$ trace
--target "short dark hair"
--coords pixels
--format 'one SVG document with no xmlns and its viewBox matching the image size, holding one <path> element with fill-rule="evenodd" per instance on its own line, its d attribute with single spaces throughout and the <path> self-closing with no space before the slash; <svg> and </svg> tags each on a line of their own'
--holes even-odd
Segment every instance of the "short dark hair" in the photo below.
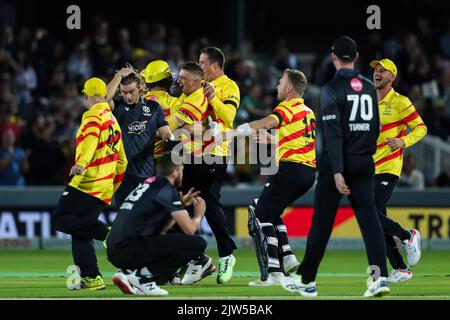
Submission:
<svg viewBox="0 0 450 320">
<path fill-rule="evenodd" d="M 289 81 L 292 85 L 294 87 L 295 91 L 299 93 L 300 96 L 303 96 L 305 90 L 307 85 L 307 78 L 304 73 L 299 70 L 287 69 L 286 68 L 284 72 L 287 76 Z"/>
<path fill-rule="evenodd" d="M 131 73 L 125 77 L 121 80 L 120 84 L 124 85 L 128 85 L 134 83 L 135 83 L 139 86 L 141 80 L 140 79 L 135 73 Z"/>
<path fill-rule="evenodd" d="M 175 170 L 182 166 L 182 162 L 177 160 L 181 159 L 180 158 L 176 153 L 172 151 L 168 151 L 168 152 L 163 153 L 161 157 L 157 160 L 156 168 L 158 175 L 165 176 L 169 176 Z"/>
<path fill-rule="evenodd" d="M 201 53 L 207 54 L 208 56 L 208 60 L 212 63 L 217 63 L 222 70 L 224 69 L 225 57 L 223 52 L 220 48 L 216 47 L 206 47 L 201 50 Z"/>
<path fill-rule="evenodd" d="M 204 78 L 204 72 L 200 65 L 197 62 L 189 61 L 181 65 L 180 69 L 185 70 L 199 77 L 203 80 Z"/>
</svg>

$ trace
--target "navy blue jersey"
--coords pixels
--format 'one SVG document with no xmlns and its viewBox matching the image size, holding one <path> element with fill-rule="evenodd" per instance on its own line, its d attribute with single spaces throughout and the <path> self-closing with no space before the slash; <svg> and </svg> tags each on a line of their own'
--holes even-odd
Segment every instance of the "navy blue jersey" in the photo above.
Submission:
<svg viewBox="0 0 450 320">
<path fill-rule="evenodd" d="M 130 193 L 121 206 L 115 219 L 108 237 L 107 246 L 113 246 L 131 240 L 151 237 L 160 234 L 166 224 L 170 221 L 172 212 L 184 209 L 176 188 L 164 177 L 159 176 L 149 178 Z"/>
<path fill-rule="evenodd" d="M 121 127 L 123 143 L 128 162 L 128 165 L 125 174 L 145 178 L 155 175 L 154 152 L 154 146 L 157 130 L 163 126 L 167 125 L 162 108 L 156 101 L 149 101 L 142 98 L 135 105 L 128 105 L 121 96 L 118 100 L 114 100 L 115 106 L 113 113 Z"/>
<path fill-rule="evenodd" d="M 380 128 L 380 124 L 376 89 L 370 80 L 360 75 L 357 70 L 347 69 L 342 69 L 337 71 L 335 77 L 322 88 L 321 93 L 321 104 L 319 120 L 319 126 L 323 131 L 322 150 L 323 156 L 328 156 L 332 165 L 334 173 L 343 173 L 343 159 L 345 155 L 350 155 L 354 154 L 361 155 L 371 155 L 375 153 Z"/>
</svg>

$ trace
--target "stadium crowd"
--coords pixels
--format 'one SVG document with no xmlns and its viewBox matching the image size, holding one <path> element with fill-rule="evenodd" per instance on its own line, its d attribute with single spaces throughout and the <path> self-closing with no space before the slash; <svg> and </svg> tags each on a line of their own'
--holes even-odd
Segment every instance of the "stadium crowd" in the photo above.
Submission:
<svg viewBox="0 0 450 320">
<path fill-rule="evenodd" d="M 35 30 L 25 26 L 18 27 L 4 26 L 0 28 L 0 185 L 64 185 L 69 179 L 68 172 L 73 164 L 76 144 L 75 136 L 81 116 L 84 110 L 81 91 L 84 81 L 93 76 L 103 78 L 107 83 L 113 76 L 115 71 L 129 62 L 138 70 L 142 70 L 150 60 L 163 59 L 168 62 L 176 77 L 182 63 L 189 60 L 198 61 L 200 48 L 210 45 L 220 45 L 226 56 L 225 73 L 238 84 L 241 92 L 241 103 L 237 113 L 235 125 L 261 118 L 270 114 L 276 103 L 276 86 L 280 76 L 286 68 L 305 70 L 309 83 L 305 97 L 306 103 L 314 108 L 318 105 L 319 88 L 333 76 L 334 69 L 327 52 L 314 53 L 312 59 L 304 60 L 303 52 L 295 52 L 282 37 L 273 47 L 262 53 L 251 50 L 237 50 L 204 37 L 189 43 L 184 42 L 182 31 L 159 23 L 139 22 L 135 31 L 125 27 L 113 29 L 106 20 L 96 19 L 94 29 L 75 45 L 68 45 L 69 39 L 59 39 L 46 29 Z M 428 17 L 420 17 L 415 32 L 393 35 L 374 32 L 366 39 L 361 40 L 359 69 L 371 79 L 372 73 L 368 63 L 373 59 L 388 57 L 395 61 L 400 71 L 395 84 L 396 89 L 410 98 L 427 126 L 429 134 L 449 142 L 450 128 L 450 22 L 437 27 Z M 235 185 L 239 183 L 254 183 L 261 180 L 256 167 L 251 165 L 229 165 L 228 183 Z M 450 186 L 450 172 L 443 172 L 440 176 L 425 180 L 425 186 Z M 405 181 L 404 186 L 410 185 Z"/>
</svg>

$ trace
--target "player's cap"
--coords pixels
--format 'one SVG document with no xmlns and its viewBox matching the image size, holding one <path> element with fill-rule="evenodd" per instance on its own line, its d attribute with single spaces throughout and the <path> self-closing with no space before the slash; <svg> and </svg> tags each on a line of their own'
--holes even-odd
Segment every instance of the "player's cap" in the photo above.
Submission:
<svg viewBox="0 0 450 320">
<path fill-rule="evenodd" d="M 384 58 L 386 59 L 378 60 L 373 60 L 370 64 L 371 67 L 375 69 L 378 64 L 382 66 L 385 70 L 389 71 L 395 76 L 397 76 L 397 68 L 393 61 L 390 60 L 390 59 Z"/>
<path fill-rule="evenodd" d="M 347 36 L 341 36 L 333 42 L 332 48 L 332 52 L 338 57 L 345 60 L 351 60 L 355 58 L 357 53 L 357 45 L 355 41 L 351 38 Z"/>
<path fill-rule="evenodd" d="M 164 79 L 172 76 L 173 74 L 168 63 L 162 60 L 156 60 L 149 63 L 144 70 L 143 69 L 140 73 L 144 78 L 146 83 L 154 83 Z"/>
<path fill-rule="evenodd" d="M 86 95 L 98 98 L 105 98 L 107 94 L 107 87 L 104 81 L 99 78 L 95 77 L 88 79 L 85 83 L 83 88 L 82 93 L 86 94 Z"/>
</svg>

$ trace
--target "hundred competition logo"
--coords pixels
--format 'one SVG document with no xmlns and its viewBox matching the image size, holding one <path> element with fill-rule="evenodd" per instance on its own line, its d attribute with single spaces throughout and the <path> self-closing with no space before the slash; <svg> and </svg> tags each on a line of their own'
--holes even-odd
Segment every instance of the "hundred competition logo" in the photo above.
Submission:
<svg viewBox="0 0 450 320">
<path fill-rule="evenodd" d="M 128 125 L 129 134 L 140 134 L 145 131 L 147 121 L 140 122 L 138 121 L 134 121 L 134 122 Z"/>
</svg>

